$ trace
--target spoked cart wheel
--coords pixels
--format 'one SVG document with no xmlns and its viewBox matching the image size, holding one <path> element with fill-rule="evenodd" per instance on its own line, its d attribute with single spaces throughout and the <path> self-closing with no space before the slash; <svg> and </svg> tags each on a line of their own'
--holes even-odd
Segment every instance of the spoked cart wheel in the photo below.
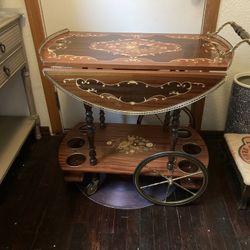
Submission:
<svg viewBox="0 0 250 250">
<path fill-rule="evenodd" d="M 134 172 L 134 183 L 138 192 L 147 200 L 155 204 L 170 206 L 177 206 L 187 204 L 194 201 L 202 195 L 206 188 L 208 181 L 208 177 L 207 170 L 203 163 L 191 155 L 178 151 L 168 151 L 154 154 L 141 161 Z"/>
</svg>

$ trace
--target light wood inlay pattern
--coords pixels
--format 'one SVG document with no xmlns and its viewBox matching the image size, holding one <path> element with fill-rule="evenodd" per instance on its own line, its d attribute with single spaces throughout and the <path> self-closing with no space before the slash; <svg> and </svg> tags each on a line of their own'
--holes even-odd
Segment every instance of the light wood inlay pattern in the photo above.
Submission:
<svg viewBox="0 0 250 250">
<path fill-rule="evenodd" d="M 116 112 L 133 115 L 152 114 L 159 113 L 185 106 L 194 102 L 207 94 L 222 83 L 225 76 L 225 73 L 192 73 L 152 71 L 94 70 L 64 70 L 52 70 L 44 70 L 47 77 L 65 92 L 82 101 L 90 105 Z M 78 82 L 81 86 L 82 79 L 88 80 L 89 79 L 97 79 L 92 81 L 90 80 L 85 90 L 79 87 Z M 148 93 L 146 86 L 151 86 L 151 88 L 155 88 L 154 92 Z M 142 84 L 134 85 L 135 82 L 140 82 Z M 125 82 L 132 82 L 131 85 Z M 97 83 L 104 83 L 105 85 Z"/>
</svg>

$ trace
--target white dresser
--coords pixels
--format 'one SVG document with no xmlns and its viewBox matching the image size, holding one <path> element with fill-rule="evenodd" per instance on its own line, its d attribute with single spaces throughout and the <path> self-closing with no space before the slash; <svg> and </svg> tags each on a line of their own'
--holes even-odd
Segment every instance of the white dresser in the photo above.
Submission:
<svg viewBox="0 0 250 250">
<path fill-rule="evenodd" d="M 0 184 L 18 153 L 30 132 L 34 127 L 37 140 L 41 138 L 39 118 L 36 112 L 31 88 L 31 84 L 23 41 L 20 23 L 21 15 L 19 14 L 7 11 L 0 11 L 0 92 L 10 84 L 16 74 L 21 74 L 22 80 L 17 84 L 23 84 L 27 101 L 29 111 L 29 115 L 25 116 L 4 115 L 0 116 Z M 5 104 L 0 100 L 0 104 L 3 110 Z M 12 100 L 14 104 L 16 100 Z"/>
</svg>

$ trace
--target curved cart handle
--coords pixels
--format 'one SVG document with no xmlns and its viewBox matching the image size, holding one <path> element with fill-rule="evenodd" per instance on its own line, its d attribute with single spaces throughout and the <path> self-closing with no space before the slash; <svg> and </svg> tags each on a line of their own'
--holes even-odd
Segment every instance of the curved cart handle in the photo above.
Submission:
<svg viewBox="0 0 250 250">
<path fill-rule="evenodd" d="M 223 56 L 225 56 L 229 54 L 229 53 L 233 53 L 240 45 L 244 43 L 248 43 L 250 46 L 250 35 L 246 30 L 236 23 L 234 22 L 225 22 L 216 32 L 210 33 L 208 31 L 208 35 L 213 36 L 218 34 L 225 26 L 230 25 L 239 36 L 242 40 L 243 41 L 238 42 L 233 48 L 226 52 L 225 52 Z"/>
<path fill-rule="evenodd" d="M 246 30 L 236 23 L 234 22 L 232 22 L 230 23 L 235 32 L 241 37 L 241 39 L 245 40 L 246 38 L 246 42 L 250 45 L 250 35 Z"/>
</svg>

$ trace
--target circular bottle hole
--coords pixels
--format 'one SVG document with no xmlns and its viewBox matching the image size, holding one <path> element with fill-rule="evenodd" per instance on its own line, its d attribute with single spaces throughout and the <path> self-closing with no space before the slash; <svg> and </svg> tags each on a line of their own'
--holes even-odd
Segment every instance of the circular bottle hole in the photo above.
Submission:
<svg viewBox="0 0 250 250">
<path fill-rule="evenodd" d="M 86 157 L 84 155 L 80 154 L 75 154 L 70 156 L 69 156 L 66 161 L 68 165 L 73 166 L 77 166 L 82 164 L 86 159 Z"/>
<path fill-rule="evenodd" d="M 191 161 L 185 160 L 183 160 L 178 163 L 179 169 L 183 171 L 184 172 L 189 173 L 193 173 L 198 171 L 198 167 L 190 162 Z"/>
<path fill-rule="evenodd" d="M 187 129 L 178 129 L 178 137 L 181 138 L 190 138 L 192 135 L 192 133 Z"/>
<path fill-rule="evenodd" d="M 183 151 L 189 154 L 195 155 L 200 153 L 201 151 L 201 147 L 195 144 L 189 143 L 188 144 L 184 144 L 183 147 Z"/>
<path fill-rule="evenodd" d="M 82 147 L 85 143 L 84 139 L 80 138 L 73 138 L 71 139 L 67 142 L 67 146 L 71 148 L 78 148 Z"/>
</svg>

